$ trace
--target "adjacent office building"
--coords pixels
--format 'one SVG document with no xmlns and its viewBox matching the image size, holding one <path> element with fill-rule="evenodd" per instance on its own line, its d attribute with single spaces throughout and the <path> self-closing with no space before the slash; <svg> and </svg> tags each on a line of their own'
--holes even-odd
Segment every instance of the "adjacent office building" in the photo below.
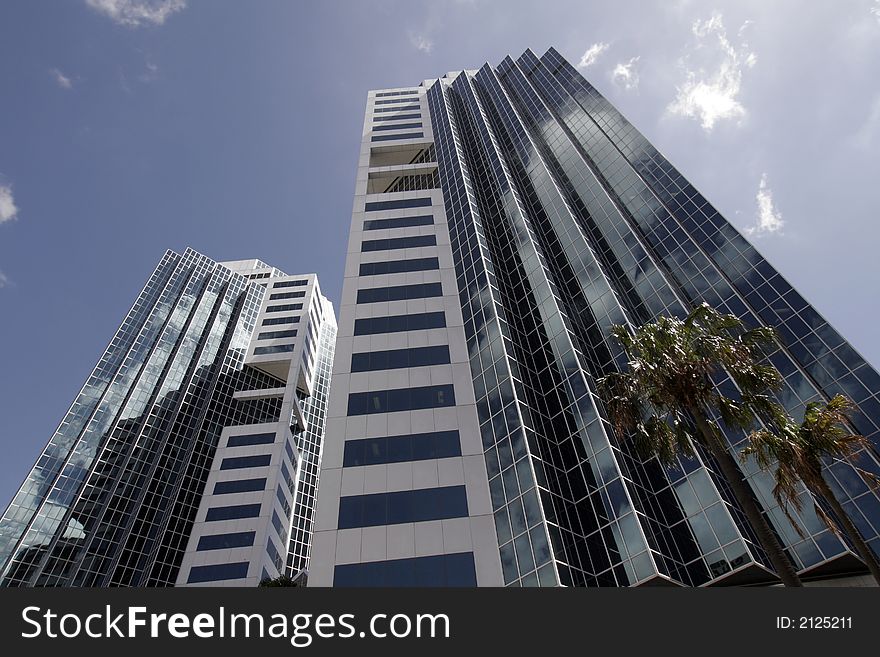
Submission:
<svg viewBox="0 0 880 657">
<path fill-rule="evenodd" d="M 493 67 L 450 73 L 417 86 L 369 92 L 353 209 L 317 510 L 309 585 L 327 586 L 429 585 L 592 586 L 763 584 L 778 581 L 743 515 L 710 461 L 704 454 L 668 469 L 634 454 L 624 436 L 614 436 L 597 393 L 596 378 L 625 368 L 626 357 L 610 334 L 612 324 L 640 325 L 663 315 L 683 316 L 703 301 L 752 325 L 771 325 L 780 333 L 780 343 L 769 359 L 785 377 L 779 400 L 797 418 L 807 403 L 843 393 L 859 404 L 851 429 L 878 441 L 880 376 L 636 129 L 552 48 L 540 58 L 530 51 Z M 743 472 L 790 557 L 805 580 L 840 577 L 864 570 L 851 548 L 819 522 L 808 503 L 800 519 L 805 535 L 798 534 L 772 499 L 772 479 L 748 462 Z M 826 476 L 874 550 L 880 552 L 880 502 L 847 463 L 828 464 Z M 728 431 L 731 449 L 738 450 L 746 436 Z M 861 466 L 880 473 L 875 457 L 865 454 Z"/>
<path fill-rule="evenodd" d="M 182 255 L 169 250 L 160 261 L 69 410 L 0 520 L 0 584 L 7 586 L 160 586 L 193 585 L 255 586 L 263 577 L 302 576 L 308 569 L 310 536 L 336 330 L 335 316 L 314 275 L 291 276 L 258 260 L 218 263 L 188 248 Z"/>
</svg>

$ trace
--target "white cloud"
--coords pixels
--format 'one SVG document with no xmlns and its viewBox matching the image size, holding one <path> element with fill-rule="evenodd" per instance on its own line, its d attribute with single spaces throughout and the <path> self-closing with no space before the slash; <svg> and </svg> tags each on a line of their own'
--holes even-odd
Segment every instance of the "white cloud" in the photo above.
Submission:
<svg viewBox="0 0 880 657">
<path fill-rule="evenodd" d="M 586 50 L 577 66 L 578 69 L 586 68 L 594 64 L 597 60 L 608 48 L 609 44 L 602 42 L 595 43 Z"/>
<path fill-rule="evenodd" d="M 418 50 L 427 54 L 432 52 L 434 45 L 433 40 L 426 35 L 413 32 L 409 32 L 409 40 L 412 46 Z"/>
<path fill-rule="evenodd" d="M 70 89 L 72 86 L 72 80 L 61 72 L 58 68 L 52 68 L 49 72 L 52 76 L 58 86 L 64 89 Z"/>
<path fill-rule="evenodd" d="M 162 25 L 169 16 L 184 9 L 188 0 L 86 0 L 86 4 L 96 11 L 105 15 L 118 24 L 133 28 L 148 25 Z"/>
<path fill-rule="evenodd" d="M 0 272 L 0 288 L 2 288 L 7 286 L 11 283 L 10 282 L 9 278 L 1 271 Z"/>
<path fill-rule="evenodd" d="M 144 83 L 149 83 L 158 79 L 159 73 L 159 66 L 149 59 L 148 58 L 145 62 L 145 71 L 137 78 Z"/>
<path fill-rule="evenodd" d="M 775 206 L 773 201 L 772 192 L 768 185 L 766 172 L 761 178 L 756 198 L 758 209 L 755 225 L 750 227 L 746 228 L 746 234 L 751 235 L 759 236 L 766 234 L 780 233 L 784 223 L 781 212 Z"/>
<path fill-rule="evenodd" d="M 868 111 L 868 116 L 857 132 L 850 137 L 850 143 L 857 148 L 865 150 L 869 150 L 876 137 L 880 134 L 880 94 L 877 94 L 874 98 Z"/>
<path fill-rule="evenodd" d="M 726 119 L 742 119 L 747 111 L 738 98 L 741 90 L 743 71 L 756 65 L 757 57 L 744 42 L 735 47 L 728 38 L 721 14 L 716 13 L 706 21 L 696 20 L 692 27 L 695 43 L 680 63 L 685 72 L 685 81 L 677 89 L 676 97 L 666 110 L 672 114 L 698 119 L 705 132 L 710 132 L 718 121 Z M 693 67 L 693 59 L 702 59 L 706 64 Z M 746 21 L 738 32 L 739 37 L 750 23 Z"/>
<path fill-rule="evenodd" d="M 639 82 L 639 75 L 636 66 L 641 56 L 635 56 L 625 63 L 618 63 L 611 73 L 611 77 L 612 81 L 628 90 L 637 89 Z"/>
<path fill-rule="evenodd" d="M 870 9 L 871 13 L 875 16 L 878 22 L 880 22 L 880 0 L 875 0 L 874 6 Z"/>
<path fill-rule="evenodd" d="M 15 204 L 11 186 L 5 185 L 0 185 L 0 224 L 15 219 L 18 213 L 18 209 Z"/>
</svg>

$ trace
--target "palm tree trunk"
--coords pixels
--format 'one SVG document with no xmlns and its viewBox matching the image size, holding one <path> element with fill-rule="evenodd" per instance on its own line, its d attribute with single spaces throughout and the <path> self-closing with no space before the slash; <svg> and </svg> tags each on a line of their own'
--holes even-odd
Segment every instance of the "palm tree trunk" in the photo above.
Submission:
<svg viewBox="0 0 880 657">
<path fill-rule="evenodd" d="M 760 543 L 785 587 L 799 587 L 803 586 L 791 562 L 786 555 L 780 543 L 765 517 L 761 512 L 752 494 L 732 456 L 704 415 L 691 408 L 691 412 L 708 449 L 717 462 L 723 476 L 730 486 L 738 503 L 755 532 Z"/>
<path fill-rule="evenodd" d="M 814 493 L 828 503 L 836 517 L 835 519 L 843 531 L 855 547 L 857 552 L 866 565 L 876 581 L 880 586 L 880 565 L 875 555 L 830 488 L 821 476 L 815 484 L 817 489 Z"/>
</svg>

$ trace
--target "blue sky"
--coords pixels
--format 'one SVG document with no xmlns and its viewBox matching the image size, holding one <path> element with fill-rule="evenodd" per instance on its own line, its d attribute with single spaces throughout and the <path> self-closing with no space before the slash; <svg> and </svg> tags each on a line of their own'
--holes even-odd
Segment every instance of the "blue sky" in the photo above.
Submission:
<svg viewBox="0 0 880 657">
<path fill-rule="evenodd" d="M 880 365 L 878 223 L 880 190 L 880 0 L 593 1 L 521 2 L 510 0 L 301 2 L 262 0 L 4 0 L 0 7 L 0 446 L 0 504 L 4 507 L 56 426 L 164 249 L 191 246 L 217 260 L 257 257 L 291 273 L 315 271 L 334 303 L 339 296 L 366 93 L 371 88 L 403 86 L 533 49 L 539 54 L 552 44 L 571 60 L 652 141 L 873 364 Z"/>
</svg>

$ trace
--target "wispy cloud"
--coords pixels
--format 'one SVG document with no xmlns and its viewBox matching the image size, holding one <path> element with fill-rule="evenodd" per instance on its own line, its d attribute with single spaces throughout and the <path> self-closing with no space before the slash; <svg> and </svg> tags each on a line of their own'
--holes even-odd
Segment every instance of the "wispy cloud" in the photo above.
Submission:
<svg viewBox="0 0 880 657">
<path fill-rule="evenodd" d="M 875 139 L 880 133 L 880 94 L 877 94 L 874 98 L 868 111 L 867 117 L 857 132 L 850 137 L 850 143 L 857 148 L 865 150 L 870 150 Z"/>
<path fill-rule="evenodd" d="M 64 89 L 68 89 L 72 88 L 73 84 L 71 79 L 63 73 L 57 68 L 52 68 L 49 72 L 58 86 Z"/>
<path fill-rule="evenodd" d="M 411 45 L 419 51 L 428 54 L 432 52 L 434 45 L 434 41 L 425 34 L 410 31 L 408 36 Z"/>
<path fill-rule="evenodd" d="M 736 47 L 729 41 L 721 13 L 716 13 L 706 21 L 696 20 L 691 28 L 695 42 L 679 63 L 685 73 L 685 80 L 677 89 L 676 97 L 666 110 L 672 114 L 697 119 L 706 132 L 710 132 L 718 121 L 726 119 L 740 119 L 748 113 L 738 98 L 741 92 L 743 71 L 754 66 L 757 60 L 756 54 L 743 41 Z M 750 22 L 746 21 L 737 33 L 740 38 Z M 703 61 L 697 65 L 693 63 L 698 59 Z"/>
<path fill-rule="evenodd" d="M 880 24 L 880 0 L 875 0 L 874 6 L 870 8 L 871 13 L 872 13 Z"/>
<path fill-rule="evenodd" d="M 577 66 L 580 69 L 586 68 L 594 64 L 603 53 L 609 48 L 609 44 L 603 42 L 599 42 L 593 44 L 586 50 Z"/>
<path fill-rule="evenodd" d="M 759 236 L 769 234 L 781 233 L 784 223 L 781 212 L 776 207 L 773 200 L 772 192 L 767 182 L 767 174 L 763 173 L 761 178 L 756 198 L 758 208 L 755 225 L 746 228 L 746 233 L 749 235 Z"/>
<path fill-rule="evenodd" d="M 11 186 L 0 184 L 0 225 L 6 222 L 14 220 L 18 214 L 18 209 L 15 204 Z M 9 278 L 0 270 L 0 288 L 6 287 L 11 284 Z"/>
<path fill-rule="evenodd" d="M 628 90 L 632 90 L 637 88 L 639 83 L 639 75 L 636 66 L 641 56 L 634 56 L 625 63 L 618 63 L 611 73 L 611 77 L 612 81 Z"/>
<path fill-rule="evenodd" d="M 18 209 L 15 203 L 12 188 L 8 185 L 0 185 L 0 224 L 10 221 L 16 218 L 18 214 Z"/>
<path fill-rule="evenodd" d="M 94 10 L 107 16 L 117 24 L 133 28 L 149 25 L 162 25 L 171 15 L 184 9 L 187 4 L 187 0 L 86 0 L 86 4 Z"/>
<path fill-rule="evenodd" d="M 158 79 L 159 73 L 159 68 L 157 64 L 149 59 L 145 59 L 145 70 L 138 77 L 139 81 L 146 83 L 152 82 Z"/>
</svg>

